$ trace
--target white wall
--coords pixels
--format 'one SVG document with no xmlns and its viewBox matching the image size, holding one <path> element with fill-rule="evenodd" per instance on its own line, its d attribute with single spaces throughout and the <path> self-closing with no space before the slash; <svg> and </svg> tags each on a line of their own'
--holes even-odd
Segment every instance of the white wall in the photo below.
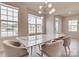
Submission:
<svg viewBox="0 0 79 59">
<path fill-rule="evenodd" d="M 69 16 L 64 18 L 63 21 L 63 33 L 65 33 L 71 35 L 72 38 L 79 39 L 79 15 L 72 15 L 74 16 Z M 77 19 L 78 20 L 78 24 L 77 28 L 78 26 L 78 31 L 76 32 L 69 32 L 68 29 L 68 20 L 74 20 Z"/>
<path fill-rule="evenodd" d="M 61 33 L 69 34 L 72 38 L 79 39 L 79 15 L 72 15 L 74 16 L 69 16 L 62 18 L 64 17 L 61 17 L 57 16 L 61 21 L 60 20 L 61 25 L 60 23 L 61 27 L 60 25 L 59 28 Z M 51 35 L 51 34 L 55 33 L 55 29 L 54 25 L 55 23 L 54 22 L 54 18 L 55 16 L 53 15 L 46 15 L 46 33 Z M 68 20 L 74 20 L 77 19 L 78 20 L 78 24 L 77 28 L 78 26 L 78 31 L 76 32 L 69 32 L 68 29 Z"/>
<path fill-rule="evenodd" d="M 46 34 L 52 35 L 54 32 L 54 15 L 46 15 Z"/>
<path fill-rule="evenodd" d="M 55 17 L 56 20 L 57 17 L 58 21 L 58 33 L 62 33 L 62 17 L 58 15 L 56 16 Z M 55 28 L 55 33 L 56 31 L 56 26 Z M 55 22 L 56 22 L 57 21 L 55 21 Z"/>
</svg>

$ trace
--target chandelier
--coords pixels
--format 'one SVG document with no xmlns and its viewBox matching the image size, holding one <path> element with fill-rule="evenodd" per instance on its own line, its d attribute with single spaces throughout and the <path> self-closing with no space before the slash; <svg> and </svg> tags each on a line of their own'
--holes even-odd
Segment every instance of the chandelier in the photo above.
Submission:
<svg viewBox="0 0 79 59">
<path fill-rule="evenodd" d="M 39 9 L 38 13 L 41 14 L 51 14 L 55 12 L 56 10 L 56 9 L 52 7 L 52 3 L 45 2 L 44 5 L 41 5 L 40 4 Z"/>
</svg>

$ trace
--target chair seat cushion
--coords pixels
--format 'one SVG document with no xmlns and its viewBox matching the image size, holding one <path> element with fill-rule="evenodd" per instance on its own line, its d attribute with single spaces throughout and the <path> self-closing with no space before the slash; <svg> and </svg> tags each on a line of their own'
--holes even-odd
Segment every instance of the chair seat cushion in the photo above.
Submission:
<svg viewBox="0 0 79 59">
<path fill-rule="evenodd" d="M 11 45 L 19 47 L 21 44 L 19 42 L 15 42 L 11 41 L 10 44 L 13 44 Z"/>
</svg>

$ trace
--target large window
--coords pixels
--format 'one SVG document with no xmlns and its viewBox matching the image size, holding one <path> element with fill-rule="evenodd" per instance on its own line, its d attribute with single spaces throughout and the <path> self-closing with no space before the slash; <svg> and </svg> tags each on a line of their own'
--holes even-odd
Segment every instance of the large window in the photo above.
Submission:
<svg viewBox="0 0 79 59">
<path fill-rule="evenodd" d="M 28 33 L 31 34 L 42 33 L 43 31 L 42 30 L 43 18 L 44 17 L 41 17 L 29 14 L 28 17 Z"/>
<path fill-rule="evenodd" d="M 75 32 L 73 31 L 77 32 L 77 26 L 78 20 L 69 20 L 68 23 L 68 31 L 70 31 Z"/>
<path fill-rule="evenodd" d="M 62 33 L 62 17 L 60 16 L 55 16 L 55 33 Z"/>
<path fill-rule="evenodd" d="M 55 32 L 58 33 L 59 31 L 59 19 L 57 18 L 55 18 Z"/>
<path fill-rule="evenodd" d="M 17 36 L 18 34 L 18 9 L 11 6 L 12 7 L 9 6 L 0 4 L 0 13 L 1 11 L 0 16 L 0 22 L 1 26 L 0 24 L 1 29 L 0 34 L 1 32 L 1 37 L 6 37 L 13 36 Z"/>
</svg>

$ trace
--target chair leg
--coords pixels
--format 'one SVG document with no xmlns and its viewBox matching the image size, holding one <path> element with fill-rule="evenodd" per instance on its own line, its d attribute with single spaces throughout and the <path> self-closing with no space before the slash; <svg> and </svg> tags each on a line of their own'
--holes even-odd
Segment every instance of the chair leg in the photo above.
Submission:
<svg viewBox="0 0 79 59">
<path fill-rule="evenodd" d="M 66 56 L 67 56 L 67 51 L 66 47 L 64 47 Z"/>
<path fill-rule="evenodd" d="M 30 54 L 32 57 L 32 51 L 33 47 L 31 45 L 31 50 Z"/>
<path fill-rule="evenodd" d="M 40 45 L 39 46 L 39 50 L 41 50 Z"/>
<path fill-rule="evenodd" d="M 41 57 L 43 57 L 43 51 L 41 51 Z"/>
<path fill-rule="evenodd" d="M 71 53 L 70 48 L 68 45 L 69 55 L 69 57 Z"/>
</svg>

